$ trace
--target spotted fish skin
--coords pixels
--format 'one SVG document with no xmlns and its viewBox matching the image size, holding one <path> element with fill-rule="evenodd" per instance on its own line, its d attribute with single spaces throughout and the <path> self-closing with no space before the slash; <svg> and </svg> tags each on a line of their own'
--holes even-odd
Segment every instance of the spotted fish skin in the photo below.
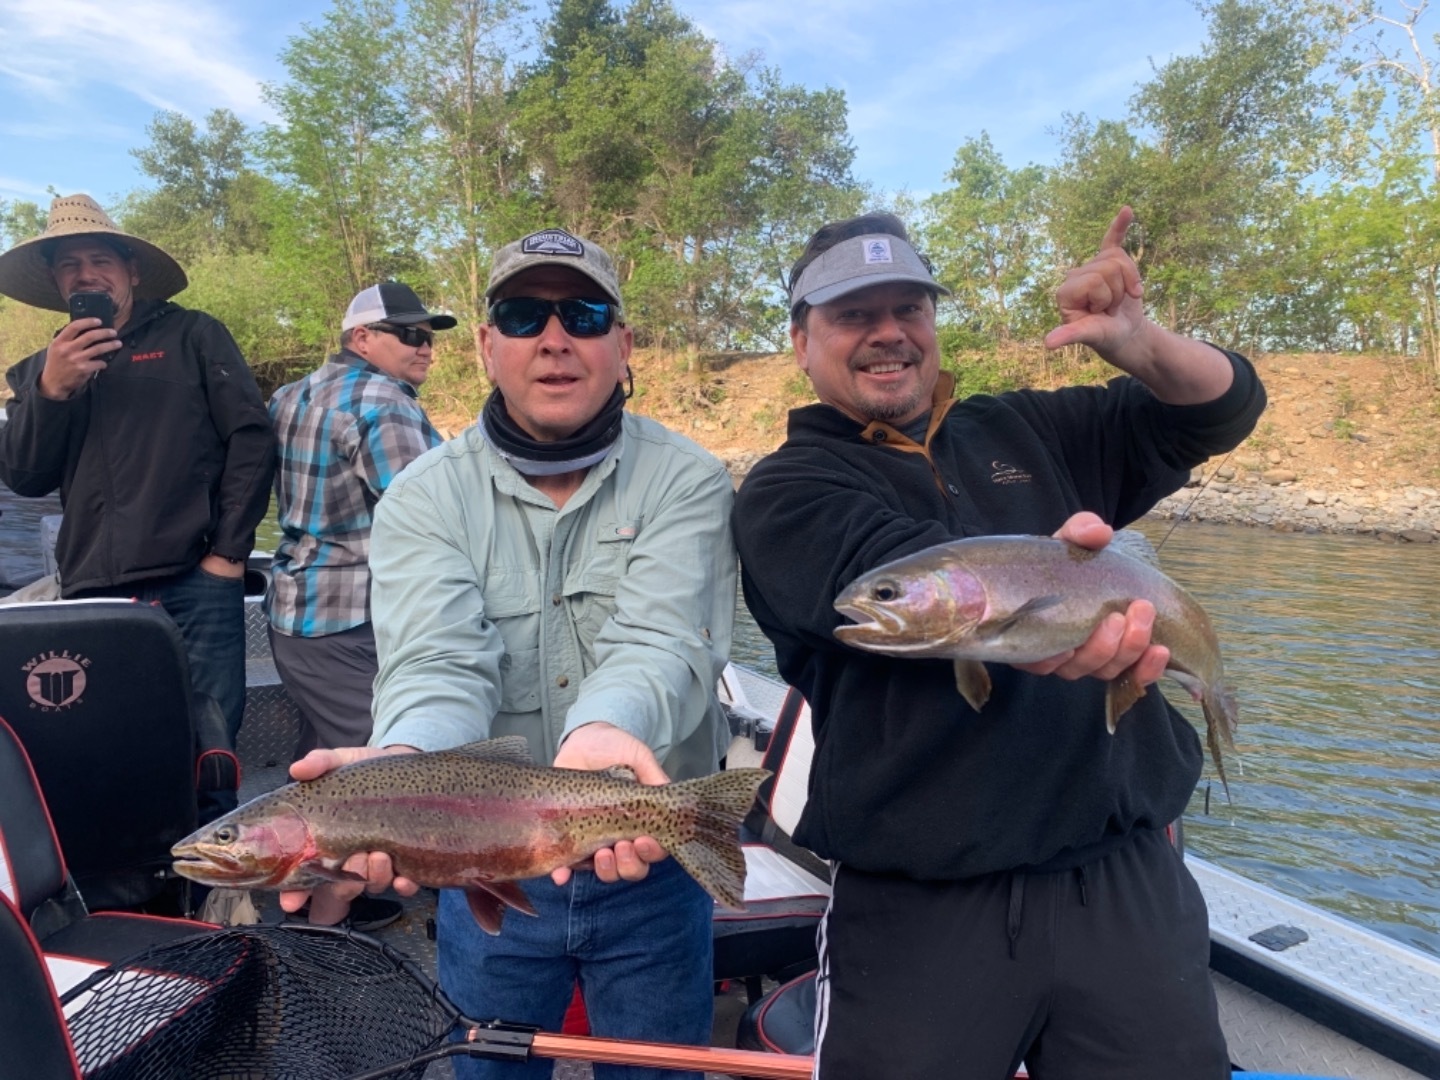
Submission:
<svg viewBox="0 0 1440 1080">
<path fill-rule="evenodd" d="M 651 835 L 721 904 L 743 911 L 745 865 L 737 831 L 767 771 L 743 768 L 667 785 L 645 785 L 608 773 L 546 768 L 531 763 L 525 738 L 512 736 L 442 751 L 386 755 L 339 768 L 313 781 L 290 784 L 262 795 L 201 829 L 172 848 L 176 872 L 206 884 L 299 890 L 348 876 L 339 867 L 354 852 L 386 851 L 397 874 L 424 886 L 465 888 L 478 923 L 498 933 L 505 905 L 534 914 L 515 882 L 581 863 L 603 847 Z"/>
</svg>

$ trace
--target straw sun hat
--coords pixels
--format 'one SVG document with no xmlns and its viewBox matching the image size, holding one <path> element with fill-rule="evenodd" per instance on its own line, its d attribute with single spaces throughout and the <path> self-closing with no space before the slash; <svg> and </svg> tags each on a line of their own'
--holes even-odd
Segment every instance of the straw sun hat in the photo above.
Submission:
<svg viewBox="0 0 1440 1080">
<path fill-rule="evenodd" d="M 87 194 L 56 197 L 52 202 L 45 231 L 38 236 L 21 242 L 0 256 L 0 293 L 29 305 L 65 312 L 68 306 L 54 283 L 47 258 L 51 244 L 65 238 L 89 235 L 111 238 L 130 251 L 135 260 L 140 281 L 133 292 L 137 299 L 166 299 L 183 290 L 188 284 L 186 274 L 175 259 L 155 245 L 120 230 L 98 204 Z"/>
</svg>

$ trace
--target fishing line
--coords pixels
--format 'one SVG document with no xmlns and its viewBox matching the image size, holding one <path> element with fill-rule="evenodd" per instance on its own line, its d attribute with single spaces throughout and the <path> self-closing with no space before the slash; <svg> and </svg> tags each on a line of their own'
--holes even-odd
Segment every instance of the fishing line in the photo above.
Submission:
<svg viewBox="0 0 1440 1080">
<path fill-rule="evenodd" d="M 1228 451 L 1207 478 L 1202 481 L 1195 494 L 1173 521 L 1171 525 L 1155 548 L 1157 554 L 1178 525 L 1185 520 L 1194 504 L 1200 497 L 1213 479 L 1217 476 L 1220 469 L 1236 450 Z"/>
</svg>

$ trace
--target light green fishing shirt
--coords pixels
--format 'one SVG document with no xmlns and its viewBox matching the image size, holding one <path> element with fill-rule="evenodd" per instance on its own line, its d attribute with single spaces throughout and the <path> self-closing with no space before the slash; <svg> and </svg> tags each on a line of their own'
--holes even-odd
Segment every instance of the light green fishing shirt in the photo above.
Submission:
<svg viewBox="0 0 1440 1080">
<path fill-rule="evenodd" d="M 477 424 L 407 466 L 377 505 L 371 544 L 372 612 L 378 655 L 372 745 L 406 744 L 430 751 L 503 735 L 524 734 L 538 763 L 552 763 L 563 737 L 583 724 L 603 720 L 649 744 L 672 781 L 715 772 L 731 737 L 715 688 L 731 644 L 736 591 L 736 556 L 728 528 L 733 488 L 724 466 L 701 447 L 646 418 L 625 414 L 620 438 L 560 511 L 495 451 Z"/>
</svg>

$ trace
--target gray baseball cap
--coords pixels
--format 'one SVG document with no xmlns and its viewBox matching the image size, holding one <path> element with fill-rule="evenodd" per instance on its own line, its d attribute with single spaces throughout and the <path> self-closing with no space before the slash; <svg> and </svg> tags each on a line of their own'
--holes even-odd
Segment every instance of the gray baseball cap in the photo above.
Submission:
<svg viewBox="0 0 1440 1080">
<path fill-rule="evenodd" d="M 847 239 L 826 250 L 805 267 L 791 291 L 790 302 L 792 309 L 802 302 L 813 306 L 827 303 L 856 291 L 878 285 L 901 282 L 920 284 L 935 293 L 949 295 L 951 291 L 935 281 L 926 263 L 906 240 L 889 234 L 869 234 Z"/>
<path fill-rule="evenodd" d="M 485 294 L 487 304 L 505 283 L 521 272 L 538 266 L 560 266 L 570 268 L 592 280 L 605 296 L 618 305 L 622 304 L 616 270 L 610 256 L 595 244 L 580 239 L 561 229 L 546 229 L 501 247 L 494 255 Z"/>
</svg>

